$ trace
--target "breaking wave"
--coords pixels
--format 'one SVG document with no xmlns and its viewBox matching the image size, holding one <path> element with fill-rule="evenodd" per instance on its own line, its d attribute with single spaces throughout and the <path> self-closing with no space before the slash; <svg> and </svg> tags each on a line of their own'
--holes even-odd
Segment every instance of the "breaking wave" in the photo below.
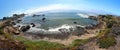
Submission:
<svg viewBox="0 0 120 50">
<path fill-rule="evenodd" d="M 80 17 L 87 18 L 89 17 L 89 15 L 85 14 L 78 13 L 80 14 L 76 14 L 79 15 Z"/>
</svg>

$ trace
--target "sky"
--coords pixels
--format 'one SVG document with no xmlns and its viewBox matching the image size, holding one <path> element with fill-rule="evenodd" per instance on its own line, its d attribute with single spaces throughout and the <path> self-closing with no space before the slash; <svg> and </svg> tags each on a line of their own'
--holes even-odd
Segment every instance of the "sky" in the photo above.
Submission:
<svg viewBox="0 0 120 50">
<path fill-rule="evenodd" d="M 120 15 L 120 3 L 119 5 L 120 1 L 120 0 L 0 0 L 0 18 L 4 17 L 5 16 L 9 16 L 16 13 L 18 14 L 22 13 L 26 13 L 28 14 L 37 12 L 41 11 L 45 11 L 59 9 L 70 9 L 81 10 L 85 10 L 99 12 L 108 12 L 116 15 Z"/>
</svg>

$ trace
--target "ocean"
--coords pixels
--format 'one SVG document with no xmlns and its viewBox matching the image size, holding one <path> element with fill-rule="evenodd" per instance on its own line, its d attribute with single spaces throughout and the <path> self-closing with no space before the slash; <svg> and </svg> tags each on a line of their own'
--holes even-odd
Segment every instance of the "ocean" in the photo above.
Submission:
<svg viewBox="0 0 120 50">
<path fill-rule="evenodd" d="M 83 27 L 89 25 L 98 23 L 97 22 L 97 21 L 87 18 L 89 17 L 85 14 L 84 14 L 76 12 L 51 12 L 53 13 L 49 12 L 47 13 L 37 13 L 35 14 L 39 16 L 37 16 L 29 15 L 22 18 L 20 19 L 23 20 L 19 23 L 16 24 L 19 25 L 30 25 L 32 23 L 36 24 L 35 25 L 35 27 L 31 27 L 29 31 L 27 32 L 52 32 L 50 31 L 54 32 L 55 30 L 55 32 L 60 30 L 61 29 L 67 29 L 69 32 L 70 30 L 69 29 L 72 28 L 73 30 L 76 26 L 80 26 Z M 45 20 L 44 21 L 41 19 L 45 18 Z"/>
</svg>

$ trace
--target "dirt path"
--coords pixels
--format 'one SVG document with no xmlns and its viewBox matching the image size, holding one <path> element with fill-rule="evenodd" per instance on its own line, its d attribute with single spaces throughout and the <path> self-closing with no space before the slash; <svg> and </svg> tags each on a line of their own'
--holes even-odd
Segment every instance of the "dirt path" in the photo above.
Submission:
<svg viewBox="0 0 120 50">
<path fill-rule="evenodd" d="M 71 36 L 67 39 L 62 40 L 58 39 L 52 39 L 44 38 L 43 40 L 52 42 L 56 42 L 61 44 L 68 45 L 72 43 L 75 39 L 86 39 L 97 36 L 94 34 L 85 34 L 81 36 Z"/>
</svg>

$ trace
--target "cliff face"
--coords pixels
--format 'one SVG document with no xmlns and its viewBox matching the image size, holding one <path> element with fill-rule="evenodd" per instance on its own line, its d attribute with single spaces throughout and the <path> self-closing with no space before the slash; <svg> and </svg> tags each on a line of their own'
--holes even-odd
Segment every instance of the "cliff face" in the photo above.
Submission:
<svg viewBox="0 0 120 50">
<path fill-rule="evenodd" d="M 26 50 L 26 48 L 23 44 L 23 43 L 17 40 L 14 40 L 13 37 L 14 35 L 18 35 L 20 32 L 18 29 L 13 27 L 11 21 L 12 23 L 13 19 L 19 18 L 17 17 L 13 18 L 15 17 L 10 17 L 10 18 L 0 21 L 0 50 Z"/>
</svg>

